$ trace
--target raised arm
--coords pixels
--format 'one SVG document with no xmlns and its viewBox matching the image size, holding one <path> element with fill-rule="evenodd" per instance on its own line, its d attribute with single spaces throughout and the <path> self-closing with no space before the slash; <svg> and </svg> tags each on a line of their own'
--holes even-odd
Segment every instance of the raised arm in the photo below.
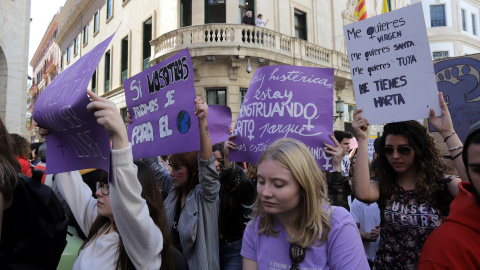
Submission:
<svg viewBox="0 0 480 270">
<path fill-rule="evenodd" d="M 208 105 L 198 96 L 195 100 L 195 114 L 197 114 L 199 123 L 200 139 L 200 159 L 207 160 L 211 158 L 213 154 L 212 149 L 211 139 L 209 133 L 207 122 Z"/>
<path fill-rule="evenodd" d="M 430 109 L 430 122 L 432 125 L 442 137 L 448 148 L 453 159 L 455 165 L 462 181 L 468 181 L 465 168 L 462 157 L 463 145 L 461 141 L 456 133 L 454 129 L 449 111 L 447 106 L 443 98 L 443 93 L 439 92 L 439 101 L 442 115 L 440 117 L 436 117 L 433 109 Z M 450 182 L 449 186 L 449 190 L 452 195 L 455 196 L 458 194 L 458 185 L 459 179 L 455 179 Z"/>
<path fill-rule="evenodd" d="M 367 203 L 372 203 L 378 200 L 379 196 L 379 188 L 376 182 L 371 183 L 370 178 L 368 159 L 368 127 L 369 123 L 367 119 L 360 115 L 362 108 L 354 112 L 354 118 L 353 127 L 357 136 L 358 144 L 356 164 L 354 172 L 353 191 L 356 198 L 361 201 Z"/>
</svg>

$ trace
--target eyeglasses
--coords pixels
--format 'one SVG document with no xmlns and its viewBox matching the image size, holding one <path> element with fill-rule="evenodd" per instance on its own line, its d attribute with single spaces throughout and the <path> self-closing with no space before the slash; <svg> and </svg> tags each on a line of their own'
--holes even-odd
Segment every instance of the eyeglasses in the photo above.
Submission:
<svg viewBox="0 0 480 270">
<path fill-rule="evenodd" d="M 96 182 L 96 190 L 98 190 L 100 188 L 103 195 L 109 195 L 109 185 L 105 183 L 100 182 Z"/>
<path fill-rule="evenodd" d="M 297 265 L 300 263 L 304 260 L 305 256 L 305 249 L 295 244 L 291 243 L 290 246 L 289 253 L 292 264 L 290 268 L 290 270 L 300 270 L 300 267 Z"/>
<path fill-rule="evenodd" d="M 396 149 L 396 150 L 399 154 L 404 156 L 409 155 L 411 154 L 412 150 L 412 148 L 408 146 L 398 146 Z M 395 149 L 394 147 L 390 146 L 385 146 L 383 149 L 383 153 L 386 155 L 391 155 L 394 153 Z"/>
</svg>

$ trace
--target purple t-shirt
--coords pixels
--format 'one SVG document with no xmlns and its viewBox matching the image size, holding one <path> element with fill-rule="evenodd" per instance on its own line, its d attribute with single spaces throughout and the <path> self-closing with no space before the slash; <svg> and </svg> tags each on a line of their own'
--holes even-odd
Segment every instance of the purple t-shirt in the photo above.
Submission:
<svg viewBox="0 0 480 270">
<path fill-rule="evenodd" d="M 339 270 L 344 269 L 370 269 L 367 261 L 358 229 L 351 215 L 343 207 L 334 207 L 330 217 L 331 230 L 327 241 L 321 246 L 314 246 L 306 248 L 305 253 L 305 258 L 299 265 L 301 270 L 322 270 L 335 269 Z M 290 268 L 291 262 L 289 255 L 289 237 L 282 225 L 278 221 L 275 225 L 275 230 L 280 232 L 276 237 L 257 233 L 259 229 L 259 217 L 255 220 L 252 220 L 247 226 L 244 234 L 241 255 L 246 258 L 257 262 L 257 269 L 282 270 Z"/>
</svg>

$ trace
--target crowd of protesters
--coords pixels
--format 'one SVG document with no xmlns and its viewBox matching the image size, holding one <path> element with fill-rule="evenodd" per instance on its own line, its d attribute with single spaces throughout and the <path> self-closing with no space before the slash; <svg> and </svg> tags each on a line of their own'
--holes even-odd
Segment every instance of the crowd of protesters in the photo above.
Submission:
<svg viewBox="0 0 480 270">
<path fill-rule="evenodd" d="M 134 160 L 123 121 L 114 104 L 88 90 L 92 100 L 87 107 L 109 134 L 111 141 L 111 176 L 96 170 L 76 171 L 47 175 L 46 144 L 29 144 L 22 136 L 9 133 L 0 119 L 0 200 L 1 206 L 0 269 L 45 269 L 40 262 L 19 260 L 11 251 L 23 244 L 23 233 L 13 232 L 12 217 L 28 211 L 21 202 L 24 175 L 52 188 L 70 221 L 84 239 L 73 268 L 78 269 L 415 269 L 478 269 L 480 265 L 480 223 L 477 216 L 480 212 L 480 122 L 472 126 L 463 145 L 454 130 L 449 112 L 441 93 L 439 97 L 441 116 L 437 118 L 431 109 L 430 122 L 443 138 L 451 154 L 451 159 L 458 175 L 450 175 L 438 148 L 426 128 L 414 120 L 385 124 L 382 136 L 374 141 L 374 157 L 370 164 L 367 145 L 369 123 L 360 109 L 354 113 L 353 127 L 358 145 L 355 154 L 349 157 L 352 134 L 342 131 L 334 131 L 329 142 L 323 142 L 325 151 L 333 157 L 333 172 L 321 171 L 309 150 L 302 142 L 289 138 L 277 140 L 264 151 L 257 164 L 238 164 L 229 160 L 229 154 L 237 148 L 231 137 L 226 142 L 212 145 L 207 124 L 208 105 L 198 96 L 192 103 L 199 121 L 200 151 Z M 45 243 L 39 242 L 30 252 L 40 249 Z M 46 135 L 49 131 L 40 127 L 41 134 Z"/>
</svg>

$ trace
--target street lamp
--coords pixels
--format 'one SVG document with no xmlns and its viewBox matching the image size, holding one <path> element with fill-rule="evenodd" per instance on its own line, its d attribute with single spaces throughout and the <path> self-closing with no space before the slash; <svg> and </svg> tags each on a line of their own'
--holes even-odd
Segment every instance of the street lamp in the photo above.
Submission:
<svg viewBox="0 0 480 270">
<path fill-rule="evenodd" d="M 338 98 L 337 102 L 336 100 L 335 103 L 336 113 L 338 114 L 337 116 L 333 116 L 333 122 L 334 122 L 339 118 L 341 118 L 343 113 L 344 113 L 344 102 L 345 101 L 341 100 L 340 96 L 337 96 Z"/>
</svg>

